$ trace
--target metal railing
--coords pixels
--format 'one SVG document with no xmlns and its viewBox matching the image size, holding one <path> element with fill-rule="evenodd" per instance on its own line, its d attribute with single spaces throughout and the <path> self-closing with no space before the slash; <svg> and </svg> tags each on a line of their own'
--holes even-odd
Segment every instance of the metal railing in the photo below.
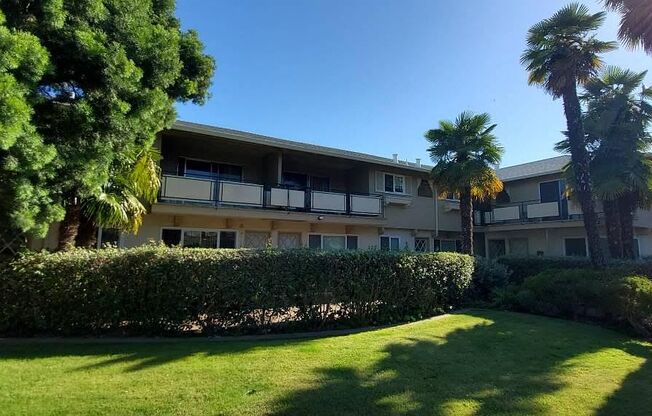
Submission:
<svg viewBox="0 0 652 416">
<path fill-rule="evenodd" d="M 576 220 L 582 219 L 582 214 L 569 207 L 570 203 L 566 198 L 559 201 L 547 202 L 543 202 L 536 200 L 525 201 L 516 203 L 498 204 L 490 211 L 484 211 L 478 210 L 474 211 L 474 224 L 480 226 L 496 224 L 527 223 L 553 221 Z"/>
<path fill-rule="evenodd" d="M 378 194 L 321 191 L 304 188 L 280 185 L 264 186 L 266 185 L 206 178 L 198 178 L 164 174 L 162 178 L 159 200 L 163 202 L 206 204 L 217 206 L 237 206 L 270 209 L 364 216 L 382 216 L 384 207 L 383 196 Z"/>
</svg>

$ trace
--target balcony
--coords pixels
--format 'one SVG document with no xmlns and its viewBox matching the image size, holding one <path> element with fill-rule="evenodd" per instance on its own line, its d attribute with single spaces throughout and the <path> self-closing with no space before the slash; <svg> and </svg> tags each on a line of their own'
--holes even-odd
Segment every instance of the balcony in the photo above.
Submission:
<svg viewBox="0 0 652 416">
<path fill-rule="evenodd" d="M 289 210 L 308 212 L 362 216 L 381 216 L 383 212 L 383 197 L 379 195 L 369 195 L 320 191 L 312 190 L 305 188 L 293 188 L 281 186 L 266 186 L 258 184 L 196 178 L 172 175 L 163 175 L 159 198 L 160 202 L 188 203 L 221 207 L 246 207 L 264 209 Z"/>
<path fill-rule="evenodd" d="M 505 204 L 498 205 L 490 211 L 474 211 L 474 223 L 479 226 L 496 224 L 529 223 L 552 221 L 579 220 L 583 217 L 580 209 L 572 202 L 565 200 L 554 202 L 527 201 L 519 203 Z"/>
</svg>

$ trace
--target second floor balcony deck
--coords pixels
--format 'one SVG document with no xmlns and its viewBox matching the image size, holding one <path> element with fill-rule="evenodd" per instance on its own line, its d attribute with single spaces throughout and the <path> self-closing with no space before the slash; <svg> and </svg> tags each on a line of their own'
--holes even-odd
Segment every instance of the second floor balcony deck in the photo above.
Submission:
<svg viewBox="0 0 652 416">
<path fill-rule="evenodd" d="M 185 203 L 207 205 L 218 207 L 224 206 L 250 208 L 284 210 L 345 215 L 378 217 L 382 216 L 384 203 L 382 195 L 324 191 L 281 185 L 266 185 L 208 178 L 200 178 L 163 174 L 162 179 L 159 201 L 171 203 Z"/>
<path fill-rule="evenodd" d="M 474 224 L 478 226 L 485 226 L 497 224 L 517 224 L 552 221 L 582 220 L 582 212 L 579 206 L 570 201 L 564 199 L 559 201 L 542 202 L 538 200 L 504 204 L 499 204 L 489 211 L 474 210 Z"/>
</svg>

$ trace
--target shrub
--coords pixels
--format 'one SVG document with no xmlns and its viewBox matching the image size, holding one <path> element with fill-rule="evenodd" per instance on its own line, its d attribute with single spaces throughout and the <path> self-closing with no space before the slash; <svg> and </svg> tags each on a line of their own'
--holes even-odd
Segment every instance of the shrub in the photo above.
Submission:
<svg viewBox="0 0 652 416">
<path fill-rule="evenodd" d="M 652 281 L 646 277 L 634 276 L 614 269 L 604 271 L 569 269 L 571 270 L 553 270 L 544 272 L 525 280 L 515 293 L 515 302 L 518 309 L 528 312 L 567 318 L 592 320 L 629 328 L 646 337 L 652 336 Z"/>
<path fill-rule="evenodd" d="M 494 292 L 503 288 L 508 284 L 511 273 L 505 265 L 501 264 L 494 260 L 488 259 L 481 257 L 475 257 L 473 276 L 466 297 L 467 302 L 476 303 L 483 303 L 487 302 L 491 299 Z"/>
<path fill-rule="evenodd" d="M 10 263 L 0 278 L 0 333 L 27 335 L 40 333 L 61 334 L 96 334 L 100 333 L 157 334 L 180 333 L 191 328 L 203 333 L 256 332 L 290 330 L 311 330 L 344 325 L 350 326 L 388 323 L 441 313 L 458 304 L 470 281 L 473 265 L 472 257 L 450 253 L 391 253 L 379 251 L 316 252 L 312 251 L 182 249 L 151 246 L 131 249 L 81 250 L 58 253 L 34 253 L 25 255 Z"/>
<path fill-rule="evenodd" d="M 558 269 L 584 269 L 592 267 L 589 259 L 581 257 L 554 257 L 532 256 L 504 256 L 497 259 L 497 262 L 505 266 L 511 272 L 509 281 L 510 283 L 519 284 L 523 282 L 527 277 L 536 275 L 547 270 Z"/>
</svg>

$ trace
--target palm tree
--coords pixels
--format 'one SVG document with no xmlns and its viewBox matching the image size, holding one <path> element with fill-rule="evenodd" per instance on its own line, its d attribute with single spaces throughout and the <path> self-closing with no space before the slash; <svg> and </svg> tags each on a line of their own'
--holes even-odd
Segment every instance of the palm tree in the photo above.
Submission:
<svg viewBox="0 0 652 416">
<path fill-rule="evenodd" d="M 616 43 L 599 41 L 591 33 L 600 27 L 605 18 L 605 12 L 590 14 L 586 6 L 574 3 L 563 8 L 551 17 L 540 22 L 531 27 L 528 34 L 527 47 L 521 58 L 529 73 L 529 84 L 540 85 L 555 98 L 562 98 L 566 117 L 571 161 L 575 178 L 577 199 L 581 205 L 592 263 L 596 266 L 603 266 L 604 259 L 601 251 L 590 174 L 588 153 L 586 148 L 581 106 L 577 92 L 577 85 L 585 83 L 594 76 L 602 64 L 599 54 L 616 49 Z"/>
<path fill-rule="evenodd" d="M 627 46 L 631 48 L 642 47 L 648 54 L 652 54 L 652 3 L 648 0 L 605 0 L 606 7 L 622 14 L 618 34 L 619 39 Z"/>
<path fill-rule="evenodd" d="M 82 219 L 76 245 L 86 247 L 92 246 L 97 226 L 112 228 L 135 233 L 142 223 L 142 218 L 147 212 L 147 206 L 155 202 L 160 186 L 160 168 L 158 162 L 160 158 L 160 152 L 153 147 L 142 151 L 132 163 L 117 168 L 112 181 L 105 186 L 93 196 L 83 200 L 81 204 L 81 213 Z"/>
<path fill-rule="evenodd" d="M 503 184 L 497 176 L 493 167 L 497 166 L 500 162 L 503 151 L 492 132 L 497 125 L 491 123 L 490 116 L 486 113 L 475 115 L 469 112 L 462 112 L 454 122 L 445 120 L 439 122 L 439 128 L 428 131 L 425 136 L 431 145 L 428 150 L 435 165 L 431 173 L 441 193 L 459 193 L 462 236 L 462 252 L 473 255 L 473 225 L 472 216 L 474 199 L 481 200 L 493 197 L 503 189 Z"/>
<path fill-rule="evenodd" d="M 652 88 L 645 88 L 642 83 L 648 71 L 638 73 L 616 67 L 608 67 L 600 76 L 593 79 L 586 84 L 582 99 L 587 103 L 586 122 L 589 143 L 593 150 L 592 169 L 596 195 L 604 201 L 608 237 L 611 255 L 615 257 L 634 258 L 634 246 L 633 219 L 636 208 L 648 208 L 652 199 L 652 165 L 646 154 L 652 144 L 652 138 L 647 130 L 652 118 L 652 106 L 648 100 L 652 98 Z"/>
</svg>

